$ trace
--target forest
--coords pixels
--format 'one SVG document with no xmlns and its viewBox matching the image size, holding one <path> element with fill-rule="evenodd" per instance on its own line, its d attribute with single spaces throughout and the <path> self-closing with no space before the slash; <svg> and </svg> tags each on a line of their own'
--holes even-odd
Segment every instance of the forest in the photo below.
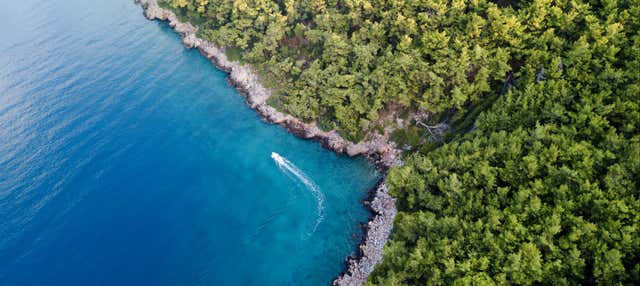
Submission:
<svg viewBox="0 0 640 286">
<path fill-rule="evenodd" d="M 535 0 L 531 1 L 445 0 L 283 0 L 162 0 L 162 4 L 176 11 L 180 17 L 198 26 L 200 36 L 227 48 L 228 56 L 254 66 L 274 94 L 269 103 L 281 110 L 328 130 L 333 129 L 354 142 L 396 123 L 388 117 L 409 118 L 411 114 L 429 114 L 424 124 L 446 123 L 452 127 L 441 137 L 430 136 L 413 121 L 395 132 L 397 142 L 410 146 L 404 154 L 404 165 L 390 169 L 386 180 L 400 210 L 382 260 L 367 283 L 374 285 L 503 285 L 507 284 L 592 285 L 639 285 L 640 277 L 640 0 Z"/>
</svg>

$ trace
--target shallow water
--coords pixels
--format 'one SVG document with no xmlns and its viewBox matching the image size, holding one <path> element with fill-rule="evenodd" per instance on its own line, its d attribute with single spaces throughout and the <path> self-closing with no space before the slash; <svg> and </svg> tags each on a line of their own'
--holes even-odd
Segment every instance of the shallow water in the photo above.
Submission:
<svg viewBox="0 0 640 286">
<path fill-rule="evenodd" d="M 297 139 L 280 127 L 263 123 L 225 79 L 225 74 L 217 70 L 196 51 L 183 49 L 178 36 L 164 24 L 145 20 L 139 7 L 129 0 L 25 0 L 3 3 L 0 9 L 0 117 L 0 285 L 327 285 L 343 268 L 344 259 L 355 251 L 361 232 L 358 225 L 369 215 L 359 202 L 378 177 L 373 168 L 362 159 L 343 158 L 321 148 L 318 143 Z M 279 165 L 271 156 L 274 151 L 285 159 L 293 169 Z"/>
</svg>

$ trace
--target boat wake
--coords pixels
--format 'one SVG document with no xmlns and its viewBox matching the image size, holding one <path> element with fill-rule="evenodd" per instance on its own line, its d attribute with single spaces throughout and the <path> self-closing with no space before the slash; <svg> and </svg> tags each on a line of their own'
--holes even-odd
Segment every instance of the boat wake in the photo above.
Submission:
<svg viewBox="0 0 640 286">
<path fill-rule="evenodd" d="M 318 218 L 316 220 L 312 230 L 309 235 L 315 232 L 319 224 L 323 221 L 324 217 L 324 196 L 317 185 L 301 170 L 296 166 L 288 160 L 277 153 L 272 151 L 271 157 L 275 162 L 277 166 L 291 178 L 296 179 L 302 183 L 312 194 L 315 197 L 317 205 L 316 209 Z"/>
</svg>

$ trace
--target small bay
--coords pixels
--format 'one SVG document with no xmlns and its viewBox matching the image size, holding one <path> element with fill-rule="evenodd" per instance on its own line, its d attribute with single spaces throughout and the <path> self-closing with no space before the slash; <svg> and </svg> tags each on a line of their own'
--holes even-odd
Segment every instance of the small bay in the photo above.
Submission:
<svg viewBox="0 0 640 286">
<path fill-rule="evenodd" d="M 360 203 L 380 175 L 363 159 L 340 156 L 322 148 L 319 143 L 296 138 L 281 127 L 265 123 L 246 104 L 238 92 L 225 81 L 226 74 L 217 70 L 195 50 L 184 49 L 178 36 L 164 23 L 147 21 L 132 0 L 27 0 L 4 3 L 0 9 L 0 114 L 0 285 L 326 285 L 344 269 L 344 259 L 355 252 L 362 235 L 359 225 L 367 221 L 369 213 Z"/>
</svg>

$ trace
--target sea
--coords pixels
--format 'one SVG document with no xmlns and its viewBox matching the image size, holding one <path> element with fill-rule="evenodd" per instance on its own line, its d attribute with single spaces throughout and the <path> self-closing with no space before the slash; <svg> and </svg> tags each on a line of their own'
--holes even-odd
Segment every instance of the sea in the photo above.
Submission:
<svg viewBox="0 0 640 286">
<path fill-rule="evenodd" d="M 369 212 L 361 203 L 380 176 L 366 160 L 338 155 L 321 147 L 319 143 L 300 139 L 279 126 L 266 123 L 247 106 L 241 94 L 227 83 L 226 76 L 195 50 L 186 49 L 166 23 L 146 20 L 133 0 L 0 0 L 0 191 L 0 285 L 327 285 L 345 269 L 344 260 L 355 252 L 363 234 L 360 225 L 369 219 Z"/>
</svg>

